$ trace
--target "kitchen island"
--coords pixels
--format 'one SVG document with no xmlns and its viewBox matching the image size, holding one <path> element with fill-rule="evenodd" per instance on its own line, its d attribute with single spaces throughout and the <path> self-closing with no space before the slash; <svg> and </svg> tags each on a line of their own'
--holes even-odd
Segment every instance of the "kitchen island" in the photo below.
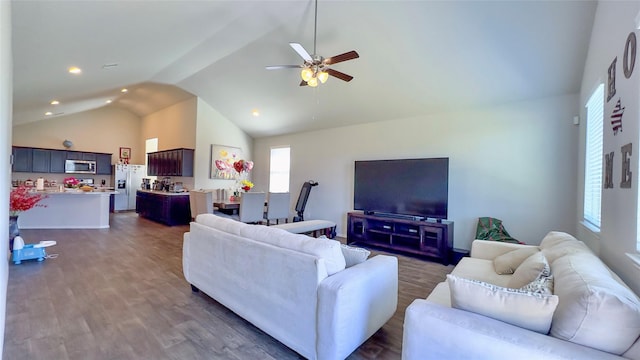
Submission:
<svg viewBox="0 0 640 360">
<path fill-rule="evenodd" d="M 137 190 L 136 197 L 136 211 L 140 217 L 145 218 L 171 226 L 176 225 L 187 225 L 191 220 L 189 192 L 177 192 L 179 193 L 151 190 Z"/>
<path fill-rule="evenodd" d="M 52 191 L 43 192 L 47 197 L 39 202 L 38 206 L 31 209 L 20 214 L 18 220 L 18 226 L 22 229 L 98 229 L 109 228 L 109 206 L 110 196 L 118 193 L 115 191 L 95 191 L 89 192 L 77 191 L 65 192 Z"/>
</svg>

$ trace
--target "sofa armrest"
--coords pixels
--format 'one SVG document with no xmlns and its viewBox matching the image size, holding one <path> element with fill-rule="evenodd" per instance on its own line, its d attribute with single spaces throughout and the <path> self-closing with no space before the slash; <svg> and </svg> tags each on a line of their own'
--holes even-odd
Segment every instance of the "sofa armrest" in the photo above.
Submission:
<svg viewBox="0 0 640 360">
<path fill-rule="evenodd" d="M 406 309 L 403 335 L 402 360 L 447 359 L 580 359 L 621 359 L 621 357 L 525 329 L 477 314 L 436 304 L 422 299 L 417 299 Z"/>
<path fill-rule="evenodd" d="M 182 256 L 183 274 L 187 282 L 191 283 L 190 271 L 190 265 L 189 267 L 190 261 L 190 254 L 189 250 L 190 232 L 185 232 L 183 236 L 183 252 Z"/>
<path fill-rule="evenodd" d="M 396 257 L 384 255 L 377 255 L 364 262 L 348 268 L 324 279 L 319 285 L 318 292 L 318 310 L 317 347 L 318 359 L 344 359 L 389 320 L 397 310 L 398 290 L 398 261 Z"/>
<path fill-rule="evenodd" d="M 472 243 L 470 254 L 471 257 L 489 260 L 492 260 L 501 255 L 511 251 L 519 249 L 528 247 L 533 248 L 539 248 L 534 245 L 528 245 L 494 241 L 483 240 L 475 239 Z"/>
</svg>

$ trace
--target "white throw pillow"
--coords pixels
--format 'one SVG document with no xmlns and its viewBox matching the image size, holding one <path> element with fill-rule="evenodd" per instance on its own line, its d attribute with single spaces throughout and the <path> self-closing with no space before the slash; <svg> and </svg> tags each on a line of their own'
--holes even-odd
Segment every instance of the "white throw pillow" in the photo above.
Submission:
<svg viewBox="0 0 640 360">
<path fill-rule="evenodd" d="M 536 252 L 523 261 L 510 278 L 507 284 L 508 288 L 520 288 L 528 284 L 542 276 L 550 276 L 550 268 L 542 252 Z"/>
<path fill-rule="evenodd" d="M 511 251 L 496 257 L 494 260 L 494 267 L 497 274 L 513 274 L 520 264 L 530 256 L 540 251 L 539 249 L 534 247 L 526 247 Z"/>
<path fill-rule="evenodd" d="M 481 281 L 462 278 L 449 274 L 447 280 L 450 289 L 451 307 L 476 313 L 523 328 L 545 334 L 549 332 L 554 312 L 558 304 L 558 296 L 533 293 L 516 289 L 506 288 L 486 283 Z"/>
<path fill-rule="evenodd" d="M 341 248 L 343 255 L 345 259 L 346 265 L 347 268 L 358 264 L 363 262 L 367 260 L 371 253 L 369 250 L 363 248 L 348 246 L 350 245 L 341 244 Z"/>
<path fill-rule="evenodd" d="M 520 288 L 520 290 L 535 293 L 546 295 L 553 295 L 553 284 L 554 286 L 553 276 L 544 276 L 542 275 L 530 283 Z"/>
</svg>

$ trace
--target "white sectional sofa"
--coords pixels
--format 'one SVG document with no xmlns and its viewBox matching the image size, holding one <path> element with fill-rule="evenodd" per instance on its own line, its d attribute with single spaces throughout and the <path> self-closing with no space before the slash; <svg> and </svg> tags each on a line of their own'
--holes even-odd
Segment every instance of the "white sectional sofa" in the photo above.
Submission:
<svg viewBox="0 0 640 360">
<path fill-rule="evenodd" d="M 260 225 L 249 225 L 210 214 L 200 214 L 190 225 L 190 231 L 184 235 L 183 254 L 183 269 L 185 278 L 195 290 L 200 290 L 307 359 L 344 359 L 387 322 L 397 309 L 398 276 L 397 257 L 378 255 L 367 259 L 368 251 L 344 248 L 337 240 L 319 239 L 291 233 L 284 230 Z"/>
<path fill-rule="evenodd" d="M 640 302 L 635 294 L 582 242 L 565 233 L 551 232 L 536 246 L 477 240 L 472 243 L 471 257 L 463 258 L 444 282 L 438 284 L 427 299 L 417 299 L 406 309 L 403 338 L 403 359 L 610 359 L 640 359 Z"/>
</svg>

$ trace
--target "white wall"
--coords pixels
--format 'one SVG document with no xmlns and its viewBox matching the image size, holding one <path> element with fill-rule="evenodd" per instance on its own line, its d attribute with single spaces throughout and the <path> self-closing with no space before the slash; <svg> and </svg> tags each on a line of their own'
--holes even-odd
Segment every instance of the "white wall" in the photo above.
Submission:
<svg viewBox="0 0 640 360">
<path fill-rule="evenodd" d="M 455 222 L 455 247 L 468 249 L 475 234 L 478 217 L 489 216 L 501 219 L 512 236 L 530 244 L 537 244 L 549 230 L 559 230 L 574 233 L 576 228 L 575 211 L 576 201 L 575 182 L 578 135 L 578 127 L 572 124 L 572 119 L 577 113 L 578 95 L 563 96 L 456 113 L 425 116 L 407 119 L 401 119 L 276 137 L 256 139 L 254 143 L 254 178 L 257 188 L 267 189 L 270 146 L 291 145 L 291 187 L 293 208 L 303 182 L 310 179 L 318 181 L 320 185 L 312 189 L 304 218 L 333 220 L 338 224 L 338 234 L 345 235 L 346 213 L 353 208 L 353 168 L 355 160 L 431 157 L 450 157 L 449 188 L 449 219 Z"/>
<path fill-rule="evenodd" d="M 196 115 L 197 109 L 197 98 L 193 97 L 184 101 L 175 104 L 146 116 L 142 120 L 142 126 L 140 139 L 143 145 L 147 139 L 158 138 L 158 151 L 180 148 L 195 149 L 195 144 Z M 185 188 L 190 189 L 194 187 L 194 177 L 171 177 L 173 182 L 182 182 Z M 144 164 L 144 159 L 139 163 Z M 144 144 L 141 152 L 144 152 Z"/>
<path fill-rule="evenodd" d="M 629 33 L 635 32 L 640 47 L 640 34 L 636 28 L 636 18 L 640 11 L 640 2 L 617 2 L 599 1 L 597 9 L 581 88 L 580 103 L 582 108 L 599 82 L 605 83 L 605 101 L 607 97 L 607 89 L 608 68 L 617 56 L 616 77 L 616 94 L 609 102 L 605 102 L 604 122 L 604 153 L 614 152 L 613 171 L 613 189 L 604 189 L 602 196 L 602 210 L 601 233 L 596 235 L 583 226 L 578 226 L 578 235 L 594 249 L 606 263 L 618 273 L 636 293 L 640 293 L 640 284 L 639 271 L 624 253 L 636 253 L 638 209 L 638 182 L 639 136 L 640 100 L 640 49 L 637 48 L 635 66 L 631 78 L 627 79 L 623 73 L 624 48 Z M 622 189 L 620 185 L 622 168 L 620 146 L 632 142 L 633 150 L 631 158 L 632 184 L 631 189 Z M 578 180 L 578 196 L 577 219 L 582 219 L 584 168 L 584 123 L 583 121 L 579 149 L 579 160 L 580 168 Z M 610 120 L 613 108 L 618 99 L 622 99 L 622 104 L 625 108 L 623 119 L 623 131 L 614 136 Z M 583 107 L 582 118 L 586 118 Z"/>
<path fill-rule="evenodd" d="M 203 100 L 198 98 L 197 107 L 196 142 L 195 165 L 194 174 L 195 188 L 204 189 L 230 188 L 234 184 L 233 180 L 210 179 L 211 155 L 211 145 L 216 144 L 237 147 L 241 148 L 245 156 L 245 160 L 251 160 L 251 155 L 253 151 L 253 139 L 241 130 Z"/>
<path fill-rule="evenodd" d="M 0 147 L 0 168 L 5 169 L 0 175 L 0 203 L 6 204 L 0 208 L 0 229 L 8 229 L 9 207 L 9 191 L 10 167 L 9 158 L 11 153 L 12 123 L 12 76 L 13 72 L 11 38 L 11 1 L 0 1 L 0 74 L 3 74 L 0 78 L 0 132 L 2 139 Z M 1 261 L 0 266 L 0 355 L 3 351 L 6 311 L 6 302 L 8 279 L 8 261 Z M 0 241 L 0 259 L 8 259 L 8 241 Z M 2 239 L 7 239 L 6 235 Z"/>
<path fill-rule="evenodd" d="M 45 120 L 14 126 L 13 131 L 12 144 L 16 146 L 38 147 L 56 149 L 65 149 L 62 143 L 65 139 L 71 140 L 74 144 L 71 150 L 93 152 L 112 153 L 112 163 L 117 163 L 119 156 L 119 147 L 130 147 L 132 151 L 132 163 L 144 163 L 144 142 L 141 143 L 140 118 L 128 111 L 114 106 L 106 106 L 101 108 L 70 115 L 57 117 Z"/>
</svg>

